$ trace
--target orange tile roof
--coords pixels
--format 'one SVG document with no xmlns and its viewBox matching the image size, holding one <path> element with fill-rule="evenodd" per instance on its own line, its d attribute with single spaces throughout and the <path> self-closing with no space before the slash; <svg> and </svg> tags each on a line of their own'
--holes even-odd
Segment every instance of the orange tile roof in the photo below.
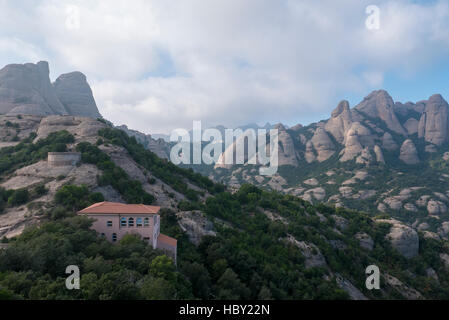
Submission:
<svg viewBox="0 0 449 320">
<path fill-rule="evenodd" d="M 78 211 L 79 214 L 157 214 L 161 208 L 158 206 L 154 206 L 139 204 L 127 204 L 112 202 L 99 202 L 101 203 L 96 203 L 82 210 Z"/>
<path fill-rule="evenodd" d="M 166 235 L 160 233 L 158 237 L 158 242 L 160 241 L 167 244 L 171 246 L 177 246 L 177 240 L 173 238 Z"/>
</svg>

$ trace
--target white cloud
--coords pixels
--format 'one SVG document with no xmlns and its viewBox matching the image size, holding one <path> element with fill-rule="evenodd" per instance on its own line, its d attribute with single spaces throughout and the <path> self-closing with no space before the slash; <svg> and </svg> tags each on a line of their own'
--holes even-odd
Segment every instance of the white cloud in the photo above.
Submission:
<svg viewBox="0 0 449 320">
<path fill-rule="evenodd" d="M 392 72 L 413 74 L 433 63 L 446 59 L 449 49 L 449 5 L 443 0 L 430 4 L 417 4 L 412 1 L 376 1 L 381 9 L 380 30 L 373 32 L 365 28 L 365 7 L 373 3 L 363 0 L 322 1 L 266 0 L 165 1 L 133 0 L 68 1 L 44 0 L 23 9 L 0 1 L 0 29 L 0 62 L 5 61 L 2 44 L 14 39 L 30 45 L 21 47 L 29 54 L 24 56 L 8 49 L 14 57 L 32 59 L 40 54 L 49 59 L 54 75 L 76 69 L 87 74 L 102 114 L 117 124 L 126 123 L 132 127 L 147 132 L 167 131 L 177 127 L 191 128 L 192 120 L 202 120 L 208 124 L 237 125 L 250 122 L 281 121 L 292 124 L 325 117 L 336 104 L 337 99 L 353 93 L 360 94 L 381 87 L 386 73 Z M 76 28 L 67 28 L 67 19 L 73 19 L 73 7 L 78 8 L 79 19 L 75 23 Z"/>
</svg>

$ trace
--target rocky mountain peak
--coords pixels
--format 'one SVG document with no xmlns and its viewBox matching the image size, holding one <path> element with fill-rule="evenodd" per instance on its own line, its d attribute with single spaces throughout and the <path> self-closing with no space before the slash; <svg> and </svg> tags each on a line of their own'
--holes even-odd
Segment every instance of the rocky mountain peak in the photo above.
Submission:
<svg viewBox="0 0 449 320">
<path fill-rule="evenodd" d="M 373 118 L 379 118 L 386 124 L 389 129 L 394 131 L 405 136 L 408 135 L 398 120 L 394 111 L 394 102 L 391 96 L 384 90 L 377 90 L 369 94 L 360 104 L 355 107 L 355 109 Z"/>
<path fill-rule="evenodd" d="M 345 111 L 349 111 L 350 108 L 349 103 L 347 100 L 342 100 L 338 105 L 332 112 L 331 116 L 334 118 L 338 116 Z"/>
<path fill-rule="evenodd" d="M 425 109 L 420 119 L 418 127 L 418 135 L 420 138 L 424 137 L 425 141 L 432 143 L 436 145 L 441 145 L 449 140 L 449 105 L 440 94 L 436 94 L 431 96 L 425 105 Z"/>
<path fill-rule="evenodd" d="M 99 112 L 91 89 L 84 74 L 80 72 L 72 72 L 59 76 L 56 80 L 53 85 L 57 96 L 66 109 L 68 113 L 72 115 L 96 118 L 102 117 Z"/>
<path fill-rule="evenodd" d="M 286 129 L 284 125 L 281 123 L 279 123 L 275 125 L 274 128 L 275 129 L 277 129 L 279 131 L 286 131 Z"/>
<path fill-rule="evenodd" d="M 50 81 L 49 74 L 49 64 L 45 61 L 41 61 L 35 64 L 31 63 L 21 64 L 11 64 L 6 66 L 0 70 L 0 114 L 4 114 L 15 115 L 19 114 L 38 115 L 44 116 L 51 115 L 68 115 L 89 117 L 96 118 L 101 117 L 94 100 L 92 92 L 88 84 L 85 76 L 80 72 L 74 72 L 60 76 L 53 85 Z"/>
</svg>

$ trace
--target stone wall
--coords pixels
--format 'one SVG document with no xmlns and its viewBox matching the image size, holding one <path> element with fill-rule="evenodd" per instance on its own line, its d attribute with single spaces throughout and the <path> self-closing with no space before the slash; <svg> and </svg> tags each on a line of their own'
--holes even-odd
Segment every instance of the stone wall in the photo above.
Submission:
<svg viewBox="0 0 449 320">
<path fill-rule="evenodd" d="M 73 166 L 77 164 L 80 160 L 81 158 L 81 154 L 76 152 L 49 152 L 48 155 L 48 164 L 51 166 Z"/>
</svg>

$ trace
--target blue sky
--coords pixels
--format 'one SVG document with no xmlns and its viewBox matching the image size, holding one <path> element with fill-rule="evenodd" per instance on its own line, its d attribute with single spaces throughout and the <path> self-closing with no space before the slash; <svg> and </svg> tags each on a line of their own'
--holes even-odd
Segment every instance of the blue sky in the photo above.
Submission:
<svg viewBox="0 0 449 320">
<path fill-rule="evenodd" d="M 0 65 L 49 60 L 52 80 L 62 73 L 78 70 L 85 73 L 92 87 L 99 109 L 103 116 L 118 125 L 122 124 L 147 133 L 167 133 L 176 128 L 191 128 L 193 120 L 201 120 L 204 126 L 223 124 L 230 127 L 249 123 L 282 122 L 288 125 L 305 124 L 327 118 L 340 100 L 347 99 L 353 107 L 373 90 L 386 89 L 396 101 L 419 101 L 439 92 L 449 100 L 449 2 L 445 0 L 424 1 L 402 0 L 331 0 L 313 1 L 291 0 L 212 0 L 167 1 L 149 0 L 113 0 L 34 0 L 23 2 L 0 0 Z M 366 10 L 370 4 L 379 8 L 379 29 L 371 30 L 365 25 L 368 17 Z"/>
</svg>

